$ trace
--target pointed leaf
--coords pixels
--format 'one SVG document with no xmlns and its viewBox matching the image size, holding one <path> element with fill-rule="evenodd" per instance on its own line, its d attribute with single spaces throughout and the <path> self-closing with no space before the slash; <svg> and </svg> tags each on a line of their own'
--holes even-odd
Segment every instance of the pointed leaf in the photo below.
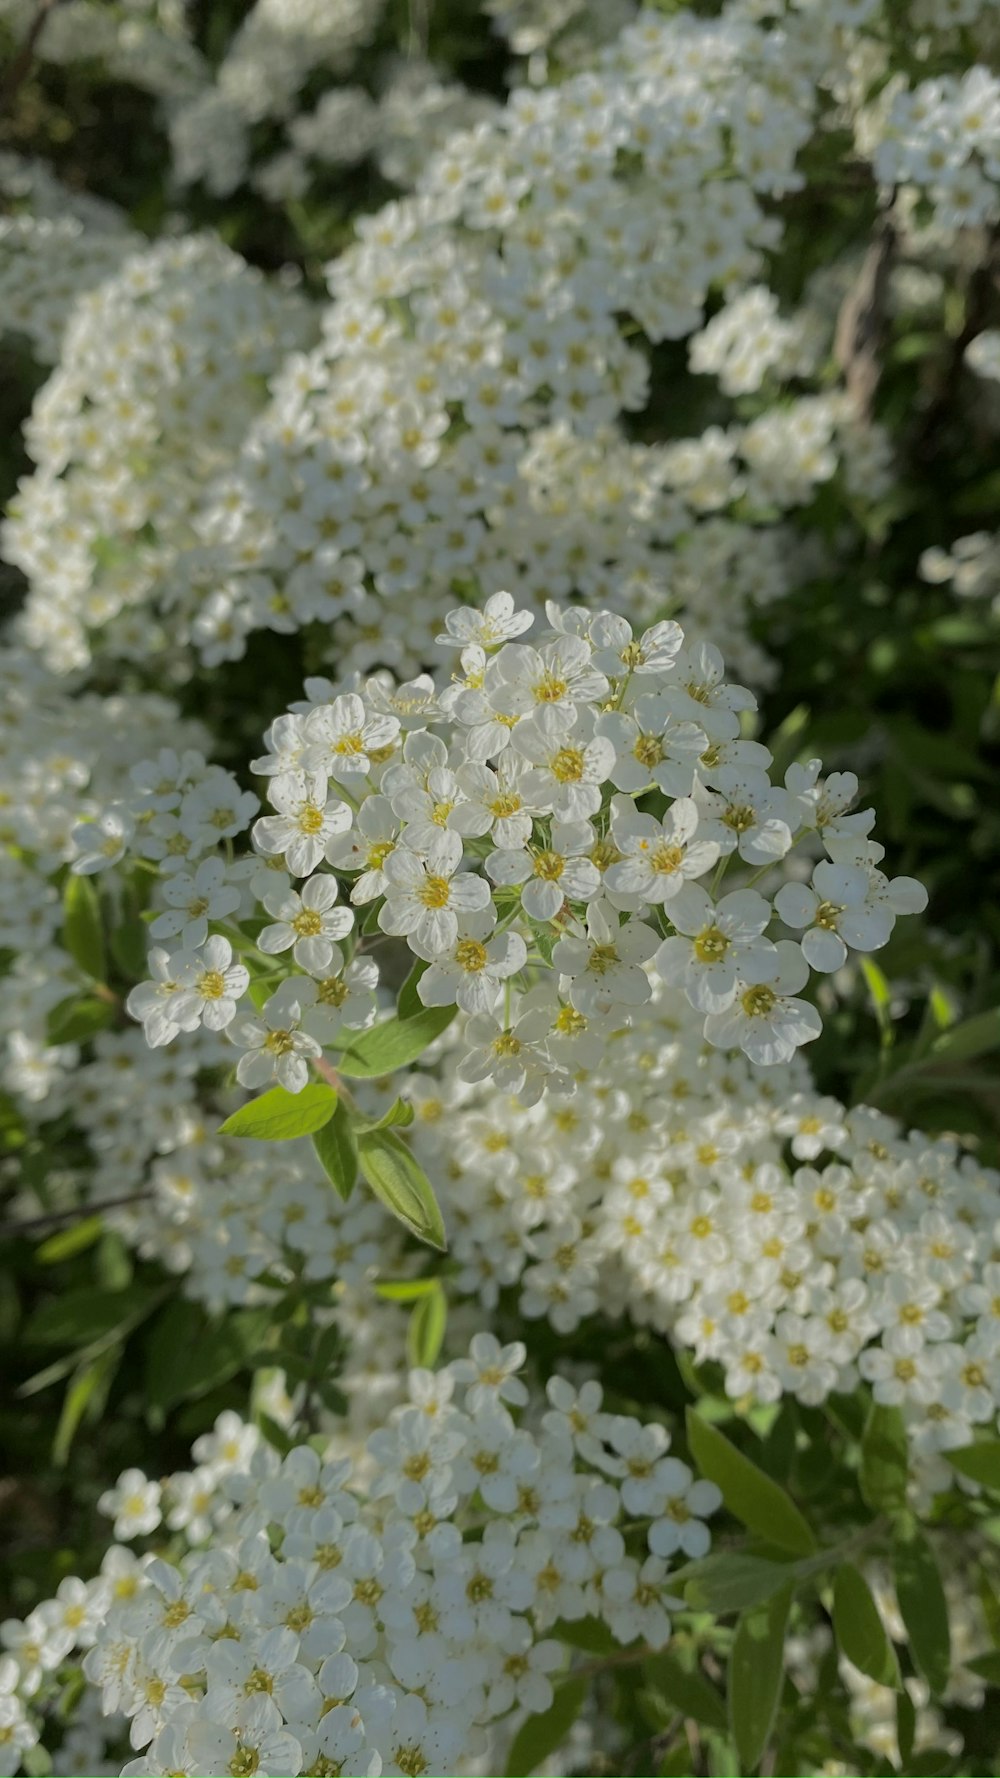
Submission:
<svg viewBox="0 0 1000 1778">
<path fill-rule="evenodd" d="M 708 1611 L 717 1616 L 725 1616 L 759 1606 L 798 1579 L 799 1564 L 770 1561 L 757 1557 L 734 1552 L 707 1557 L 686 1567 L 671 1578 L 671 1586 L 682 1585 L 686 1601 L 692 1609 Z"/>
<path fill-rule="evenodd" d="M 705 1679 L 697 1666 L 685 1667 L 677 1656 L 667 1650 L 652 1656 L 643 1663 L 643 1676 L 653 1690 L 662 1696 L 674 1710 L 706 1727 L 725 1733 L 728 1726 L 726 1703 L 719 1691 Z"/>
<path fill-rule="evenodd" d="M 337 1071 L 348 1077 L 373 1078 L 390 1075 L 416 1061 L 433 1041 L 451 1022 L 458 1010 L 455 1006 L 422 1008 L 420 1013 L 404 1019 L 392 1018 L 359 1035 L 336 1056 Z"/>
<path fill-rule="evenodd" d="M 746 1457 L 715 1427 L 709 1425 L 689 1406 L 686 1419 L 688 1439 L 692 1454 L 701 1473 L 720 1488 L 727 1508 L 750 1530 L 796 1555 L 809 1555 L 816 1550 L 816 1540 L 807 1521 L 785 1491 Z"/>
<path fill-rule="evenodd" d="M 783 1646 L 792 1597 L 792 1587 L 785 1587 L 766 1604 L 743 1615 L 738 1623 L 729 1660 L 728 1697 L 730 1725 L 742 1765 L 749 1770 L 756 1768 L 768 1743 L 776 1717 L 783 1679 Z"/>
<path fill-rule="evenodd" d="M 418 1238 L 443 1251 L 447 1246 L 443 1221 L 429 1179 L 403 1141 L 392 1130 L 372 1132 L 360 1137 L 358 1144 L 359 1162 L 363 1176 L 379 1200 Z"/>
<path fill-rule="evenodd" d="M 98 894 L 89 876 L 71 875 L 66 880 L 63 903 L 64 916 L 62 934 L 63 944 L 81 970 L 95 980 L 104 982 L 106 969 L 102 924 Z"/>
<path fill-rule="evenodd" d="M 858 1669 L 881 1685 L 897 1689 L 901 1683 L 897 1657 L 885 1630 L 876 1603 L 862 1574 L 851 1564 L 844 1562 L 837 1571 L 834 1590 L 834 1628 L 842 1651 Z"/>
<path fill-rule="evenodd" d="M 900 1409 L 874 1403 L 868 1417 L 861 1444 L 860 1489 L 866 1504 L 875 1511 L 899 1511 L 905 1506 L 908 1471 L 908 1450 L 905 1424 Z"/>
<path fill-rule="evenodd" d="M 947 1686 L 951 1668 L 950 1629 L 947 1604 L 937 1564 L 930 1544 L 913 1521 L 898 1530 L 893 1542 L 893 1576 L 898 1605 L 906 1628 L 912 1657 L 934 1693 L 940 1695 Z"/>
<path fill-rule="evenodd" d="M 110 1001 L 91 996 L 73 996 L 59 1003 L 49 1014 L 46 1023 L 46 1040 L 53 1045 L 83 1042 L 111 1025 L 114 1019 L 114 1008 Z"/>
<path fill-rule="evenodd" d="M 314 1133 L 330 1121 L 338 1104 L 337 1092 L 326 1083 L 316 1082 L 293 1094 L 280 1087 L 276 1087 L 254 1099 L 234 1113 L 220 1126 L 219 1134 L 259 1140 L 288 1140 Z"/>
<path fill-rule="evenodd" d="M 350 1117 L 342 1101 L 338 1101 L 331 1118 L 312 1135 L 313 1147 L 326 1174 L 340 1196 L 345 1202 L 349 1199 L 357 1179 L 359 1168 L 357 1148 Z"/>
<path fill-rule="evenodd" d="M 411 1368 L 432 1369 L 439 1355 L 443 1344 L 447 1319 L 447 1298 L 439 1280 L 434 1290 L 417 1301 L 410 1316 L 407 1333 L 407 1358 Z"/>
</svg>

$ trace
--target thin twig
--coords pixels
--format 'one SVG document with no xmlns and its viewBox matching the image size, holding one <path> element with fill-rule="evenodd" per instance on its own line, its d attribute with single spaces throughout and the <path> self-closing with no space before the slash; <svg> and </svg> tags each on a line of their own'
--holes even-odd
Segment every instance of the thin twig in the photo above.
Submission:
<svg viewBox="0 0 1000 1778">
<path fill-rule="evenodd" d="M 886 321 L 885 302 L 896 236 L 890 205 L 879 216 L 858 275 L 841 304 L 835 331 L 834 356 L 843 374 L 847 391 L 858 419 L 870 419 L 881 374 Z"/>
<path fill-rule="evenodd" d="M 36 11 L 22 44 L 9 65 L 0 83 L 0 113 L 9 108 L 17 92 L 30 71 L 39 41 L 49 16 L 61 0 L 38 0 Z"/>
<path fill-rule="evenodd" d="M 107 1210 L 147 1200 L 153 1195 L 151 1190 L 147 1189 L 139 1192 L 97 1201 L 91 1204 L 59 1212 L 52 1212 L 21 1221 L 14 1221 L 0 1224 L 0 1238 L 15 1237 L 54 1224 L 71 1222 L 75 1219 L 82 1221 Z"/>
</svg>

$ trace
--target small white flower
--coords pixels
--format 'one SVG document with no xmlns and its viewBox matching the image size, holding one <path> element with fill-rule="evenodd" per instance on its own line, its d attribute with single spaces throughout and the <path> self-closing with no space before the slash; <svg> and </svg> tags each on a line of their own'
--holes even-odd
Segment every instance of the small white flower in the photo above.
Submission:
<svg viewBox="0 0 1000 1778">
<path fill-rule="evenodd" d="M 596 835 L 590 822 L 580 821 L 553 821 L 548 844 L 517 850 L 500 848 L 488 856 L 485 866 L 488 877 L 499 886 L 522 885 L 521 905 L 531 919 L 548 922 L 555 919 L 567 901 L 591 901 L 601 890 L 601 875 L 590 855 L 596 843 Z"/>
<path fill-rule="evenodd" d="M 207 938 L 209 920 L 223 920 L 240 906 L 241 897 L 239 889 L 226 881 L 226 866 L 219 857 L 208 857 L 201 861 L 193 875 L 184 871 L 177 872 L 161 881 L 160 894 L 169 907 L 150 924 L 150 936 L 159 940 L 180 936 L 182 949 L 189 950 L 202 946 Z"/>
<path fill-rule="evenodd" d="M 715 904 L 698 884 L 686 884 L 670 904 L 670 918 L 679 935 L 665 939 L 656 956 L 656 968 L 665 982 L 683 987 L 691 1004 L 702 1012 L 719 1012 L 731 1004 L 736 992 L 737 975 L 752 958 L 773 958 L 773 946 L 761 936 L 771 917 L 770 904 L 753 890 L 734 891 Z"/>
<path fill-rule="evenodd" d="M 503 982 L 523 967 L 528 953 L 524 941 L 516 932 L 508 931 L 494 938 L 489 937 L 495 924 L 493 909 L 458 915 L 456 943 L 446 951 L 433 952 L 428 959 L 430 966 L 417 983 L 417 994 L 425 1006 L 457 1005 L 468 1014 L 490 1012 L 495 1005 Z M 419 957 L 424 953 L 416 934 L 411 937 L 411 948 Z"/>
<path fill-rule="evenodd" d="M 569 997 L 571 1004 L 586 1016 L 639 1006 L 651 997 L 651 984 L 643 966 L 657 950 L 658 935 L 649 927 L 633 918 L 621 926 L 616 912 L 604 901 L 595 901 L 587 909 L 587 939 L 572 937 L 561 938 L 553 948 L 552 962 L 555 969 L 570 978 Z"/>
<path fill-rule="evenodd" d="M 719 858 L 719 844 L 695 839 L 699 823 L 698 805 L 690 797 L 673 802 L 660 821 L 637 812 L 629 805 L 614 814 L 612 829 L 615 844 L 625 856 L 622 861 L 611 865 L 604 876 L 608 892 L 638 897 L 651 904 L 662 904 L 673 899 L 687 880 L 703 876 Z"/>
<path fill-rule="evenodd" d="M 256 822 L 253 831 L 254 844 L 260 852 L 270 855 L 283 855 L 290 874 L 298 877 L 309 876 L 322 860 L 331 841 L 351 826 L 351 811 L 347 804 L 336 798 L 328 799 L 326 776 L 294 772 L 273 780 L 269 793 L 272 804 L 278 811 L 276 815 L 263 817 Z"/>
<path fill-rule="evenodd" d="M 194 1024 L 185 1023 L 185 1029 L 192 1029 L 199 1021 L 208 1029 L 216 1031 L 228 1027 L 236 1013 L 237 1001 L 245 994 L 249 985 L 249 972 L 242 963 L 232 963 L 233 951 L 230 942 L 221 936 L 213 936 L 195 952 L 178 954 L 172 961 L 178 984 L 175 1016 L 184 1021 L 193 1020 Z"/>
<path fill-rule="evenodd" d="M 267 955 L 278 954 L 291 948 L 296 965 L 315 976 L 325 974 L 333 959 L 335 941 L 344 937 L 354 925 L 354 915 L 349 908 L 336 906 L 338 887 L 335 877 L 328 873 L 309 877 L 298 892 L 265 896 L 263 905 L 278 923 L 264 928 L 257 941 L 259 949 Z"/>
<path fill-rule="evenodd" d="M 77 851 L 70 868 L 76 875 L 93 874 L 112 866 L 122 859 L 134 832 L 134 823 L 124 805 L 114 805 L 95 820 L 81 823 L 73 828 L 71 838 Z"/>
<path fill-rule="evenodd" d="M 808 980 L 809 968 L 799 946 L 789 941 L 778 941 L 774 958 L 742 956 L 739 966 L 741 978 L 736 987 L 733 1001 L 726 1009 L 708 1014 L 705 1024 L 706 1040 L 721 1048 L 741 1048 L 753 1062 L 766 1065 L 789 1061 L 798 1046 L 817 1038 L 823 1026 L 815 1008 L 795 996 Z"/>
<path fill-rule="evenodd" d="M 147 1478 L 141 1470 L 134 1468 L 122 1472 L 113 1488 L 102 1493 L 98 1500 L 98 1510 L 114 1520 L 114 1536 L 121 1542 L 153 1532 L 161 1522 L 160 1500 L 161 1496 L 160 1484 Z"/>
<path fill-rule="evenodd" d="M 372 766 L 371 755 L 394 746 L 400 731 L 399 719 L 392 715 L 369 711 L 358 694 L 344 694 L 309 714 L 304 725 L 305 744 L 302 757 L 303 768 L 308 772 L 347 780 L 369 774 Z"/>
<path fill-rule="evenodd" d="M 464 849 L 460 835 L 449 830 L 436 830 L 423 856 L 404 845 L 397 848 L 385 859 L 384 868 L 388 884 L 385 902 L 379 914 L 380 929 L 394 936 L 412 936 L 419 943 L 424 957 L 437 956 L 451 949 L 458 937 L 458 914 L 484 909 L 490 902 L 490 886 L 482 877 L 458 871 Z"/>
<path fill-rule="evenodd" d="M 439 645 L 465 647 L 471 644 L 487 649 L 496 648 L 528 630 L 534 622 L 533 613 L 516 609 L 513 597 L 507 592 L 501 591 L 491 595 L 487 600 L 484 608 L 463 607 L 452 610 L 445 616 L 445 632 L 434 638 Z"/>
<path fill-rule="evenodd" d="M 289 1092 L 298 1093 L 306 1086 L 309 1076 L 308 1062 L 322 1054 L 321 1044 L 300 1027 L 303 1014 L 298 982 L 290 979 L 284 983 L 266 1003 L 259 1016 L 242 1020 L 227 1028 L 227 1035 L 235 1045 L 245 1051 L 237 1065 L 236 1077 L 240 1084 L 251 1089 L 262 1087 L 274 1079 Z"/>
</svg>

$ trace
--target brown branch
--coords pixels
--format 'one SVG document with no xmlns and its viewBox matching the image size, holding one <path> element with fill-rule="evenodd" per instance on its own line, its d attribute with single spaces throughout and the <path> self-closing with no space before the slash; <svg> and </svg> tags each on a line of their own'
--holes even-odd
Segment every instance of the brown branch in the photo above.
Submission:
<svg viewBox="0 0 1000 1778">
<path fill-rule="evenodd" d="M 9 109 L 17 93 L 30 71 L 40 38 L 51 13 L 61 0 L 37 0 L 36 12 L 24 39 L 0 82 L 0 114 Z"/>
</svg>

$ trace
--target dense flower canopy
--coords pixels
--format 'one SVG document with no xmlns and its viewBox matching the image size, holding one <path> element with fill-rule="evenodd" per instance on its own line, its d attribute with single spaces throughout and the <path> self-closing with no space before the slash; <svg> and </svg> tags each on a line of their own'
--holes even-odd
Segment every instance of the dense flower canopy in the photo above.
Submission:
<svg viewBox="0 0 1000 1778">
<path fill-rule="evenodd" d="M 2 1328 L 21 1407 L 0 1424 L 24 1459 L 9 1488 L 18 1522 L 0 1637 L 0 1773 L 386 1774 L 654 1771 L 994 1772 L 986 1688 L 999 1682 L 995 1495 L 1000 1483 L 1000 1132 L 988 1064 L 1000 1041 L 994 770 L 1000 565 L 995 448 L 1000 426 L 1000 14 L 993 0 L 531 0 L 254 0 L 0 1 L 0 395 L 6 421 L 0 705 L 0 1148 L 5 1195 Z M 94 118 L 107 112 L 136 151 L 114 166 Z"/>
</svg>

